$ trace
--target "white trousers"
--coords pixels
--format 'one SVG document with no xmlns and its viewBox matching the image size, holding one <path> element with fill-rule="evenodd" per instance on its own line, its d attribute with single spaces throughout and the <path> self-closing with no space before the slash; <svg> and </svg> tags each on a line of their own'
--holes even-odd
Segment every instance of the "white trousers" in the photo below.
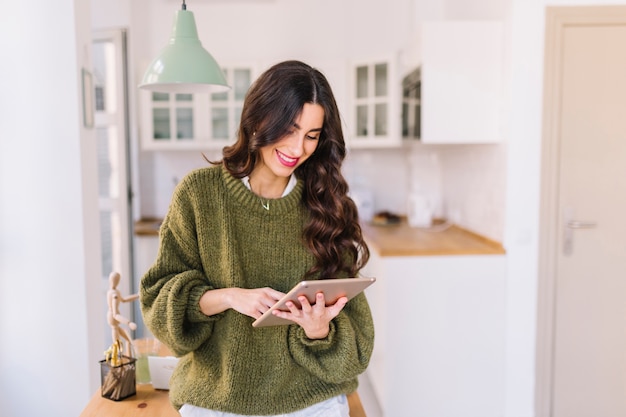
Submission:
<svg viewBox="0 0 626 417">
<path fill-rule="evenodd" d="M 341 395 L 329 399 L 314 405 L 298 411 L 286 414 L 281 414 L 273 416 L 263 416 L 266 417 L 349 417 L 349 407 L 346 395 Z M 224 412 L 211 410 L 188 404 L 184 404 L 179 411 L 182 417 L 260 417 L 258 416 L 245 416 Z"/>
</svg>

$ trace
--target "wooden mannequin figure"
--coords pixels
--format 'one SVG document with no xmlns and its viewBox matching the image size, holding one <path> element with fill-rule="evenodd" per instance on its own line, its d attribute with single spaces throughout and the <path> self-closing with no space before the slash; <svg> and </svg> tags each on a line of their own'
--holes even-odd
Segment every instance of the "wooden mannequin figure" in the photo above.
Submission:
<svg viewBox="0 0 626 417">
<path fill-rule="evenodd" d="M 129 334 L 120 324 L 126 325 L 132 330 L 136 329 L 137 325 L 129 319 L 120 314 L 119 309 L 120 303 L 125 302 L 130 302 L 138 299 L 139 294 L 135 294 L 131 295 L 126 298 L 123 297 L 117 287 L 120 281 L 120 274 L 116 272 L 112 272 L 109 277 L 109 289 L 107 292 L 107 302 L 108 308 L 107 319 L 108 323 L 111 327 L 113 345 L 118 341 L 121 343 L 123 337 L 127 342 L 126 356 L 131 356 L 131 347 L 133 343 Z"/>
</svg>

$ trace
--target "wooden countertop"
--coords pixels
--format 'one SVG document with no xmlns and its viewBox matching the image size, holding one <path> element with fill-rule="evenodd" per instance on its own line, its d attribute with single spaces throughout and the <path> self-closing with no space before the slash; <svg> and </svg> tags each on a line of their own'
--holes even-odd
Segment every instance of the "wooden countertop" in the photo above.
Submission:
<svg viewBox="0 0 626 417">
<path fill-rule="evenodd" d="M 404 218 L 399 224 L 381 226 L 369 224 L 361 224 L 363 233 L 371 250 L 375 251 L 381 256 L 428 256 L 463 255 L 505 254 L 505 250 L 501 244 L 475 233 L 454 225 L 442 223 L 436 224 L 430 228 L 411 228 Z"/>
<path fill-rule="evenodd" d="M 413 228 L 409 226 L 404 218 L 399 224 L 381 226 L 369 224 L 362 224 L 363 233 L 371 249 L 376 251 L 380 256 L 431 256 L 485 254 L 504 254 L 505 250 L 501 244 L 455 225 L 437 224 L 430 228 Z M 162 219 L 156 218 L 144 218 L 134 223 L 134 234 L 140 236 L 153 236 L 158 237 L 159 229 Z"/>
<path fill-rule="evenodd" d="M 159 229 L 163 219 L 159 218 L 142 218 L 134 223 L 134 234 L 140 236 L 159 236 Z"/>
</svg>

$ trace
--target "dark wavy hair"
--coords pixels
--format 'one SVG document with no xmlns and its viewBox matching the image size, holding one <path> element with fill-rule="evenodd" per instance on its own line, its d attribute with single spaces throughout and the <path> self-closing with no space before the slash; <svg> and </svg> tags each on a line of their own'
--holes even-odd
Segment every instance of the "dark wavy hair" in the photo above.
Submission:
<svg viewBox="0 0 626 417">
<path fill-rule="evenodd" d="M 286 61 L 272 66 L 255 81 L 246 94 L 236 143 L 223 149 L 222 163 L 235 178 L 242 178 L 250 174 L 258 161 L 261 148 L 279 141 L 292 127 L 306 103 L 321 105 L 324 110 L 324 122 L 315 152 L 295 171 L 296 177 L 304 182 L 303 204 L 310 214 L 303 231 L 303 242 L 317 261 L 306 274 L 307 278 L 318 273 L 320 278 L 332 278 L 343 272 L 353 277 L 369 261 L 369 250 L 363 238 L 355 203 L 347 195 L 348 185 L 341 172 L 341 165 L 346 155 L 346 150 L 338 108 L 329 83 L 321 72 L 300 61 Z"/>
</svg>

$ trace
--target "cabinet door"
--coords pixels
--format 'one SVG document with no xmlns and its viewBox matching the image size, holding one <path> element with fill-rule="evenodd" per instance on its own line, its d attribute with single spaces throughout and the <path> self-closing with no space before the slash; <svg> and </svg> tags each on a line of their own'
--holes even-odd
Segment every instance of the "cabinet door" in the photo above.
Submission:
<svg viewBox="0 0 626 417">
<path fill-rule="evenodd" d="M 221 147 L 233 141 L 235 137 L 239 124 L 245 96 L 252 82 L 253 72 L 252 68 L 248 67 L 232 67 L 224 70 L 227 81 L 232 88 L 225 92 L 211 94 L 209 102 L 210 110 L 210 138 L 214 145 Z"/>
<path fill-rule="evenodd" d="M 200 137 L 206 137 L 207 131 L 199 116 L 200 109 L 203 107 L 202 102 L 207 100 L 207 94 L 189 94 L 161 93 L 146 91 L 142 91 L 144 108 L 146 113 L 144 118 L 144 145 L 149 148 L 188 147 L 193 147 Z"/>
<path fill-rule="evenodd" d="M 367 373 L 384 416 L 493 417 L 501 416 L 504 402 L 505 336 L 505 297 L 506 257 L 501 255 L 424 256 L 386 257 L 374 253 L 366 270 L 367 274 L 378 279 L 366 294 L 371 307 L 376 331 L 375 346 Z"/>
<path fill-rule="evenodd" d="M 421 141 L 425 143 L 492 143 L 502 140 L 501 114 L 503 71 L 503 25 L 496 21 L 448 21 L 446 22 L 425 22 L 422 27 L 421 52 Z"/>
<path fill-rule="evenodd" d="M 145 150 L 178 150 L 187 149 L 191 150 L 218 149 L 235 141 L 245 96 L 255 75 L 254 67 L 250 65 L 235 65 L 223 68 L 224 74 L 231 89 L 222 93 L 207 93 L 179 94 L 157 93 L 144 90 L 140 91 L 142 108 L 141 127 L 142 145 Z"/>
<path fill-rule="evenodd" d="M 402 144 L 399 129 L 399 81 L 396 67 L 396 59 L 384 58 L 384 59 L 353 63 L 350 68 L 350 74 L 351 122 L 346 133 L 350 146 L 355 147 L 393 147 Z"/>
</svg>

